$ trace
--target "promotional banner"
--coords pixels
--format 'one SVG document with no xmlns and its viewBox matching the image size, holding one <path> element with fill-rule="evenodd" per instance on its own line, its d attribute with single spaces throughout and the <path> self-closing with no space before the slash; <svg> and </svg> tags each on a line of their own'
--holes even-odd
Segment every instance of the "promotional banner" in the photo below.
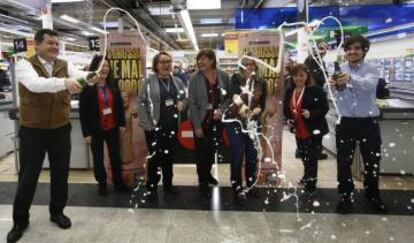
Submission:
<svg viewBox="0 0 414 243">
<path fill-rule="evenodd" d="M 267 93 L 266 106 L 262 116 L 262 121 L 263 127 L 262 131 L 268 140 L 270 145 L 262 138 L 261 145 L 263 153 L 261 164 L 261 171 L 259 179 L 259 183 L 263 183 L 269 181 L 271 173 L 281 168 L 282 135 L 283 131 L 283 74 L 280 72 L 278 73 L 260 62 L 256 62 L 258 69 L 257 76 L 262 77 L 267 81 Z M 239 57 L 246 55 L 260 60 L 272 67 L 276 67 L 281 58 L 283 58 L 283 53 L 279 53 L 279 49 L 281 44 L 281 37 L 278 32 L 270 31 L 254 31 L 250 32 L 240 32 L 238 36 L 238 51 Z M 275 163 L 271 162 L 273 158 Z"/>
<path fill-rule="evenodd" d="M 226 53 L 235 54 L 239 53 L 238 52 L 238 32 L 231 31 L 227 31 L 225 32 L 224 41 L 224 49 Z"/>
<path fill-rule="evenodd" d="M 139 36 L 136 32 L 127 32 L 125 33 L 109 33 L 107 40 L 107 50 L 106 54 L 109 61 L 112 74 L 119 87 L 124 103 L 124 107 L 126 122 L 126 127 L 125 132 L 121 133 L 120 143 L 121 157 L 121 161 L 124 181 L 131 185 L 134 181 L 136 173 L 142 175 L 145 173 L 145 164 L 147 152 L 144 133 L 143 129 L 138 126 L 137 97 L 140 86 L 145 78 L 146 66 L 146 46 Z M 109 156 L 105 148 L 105 166 L 107 170 L 108 178 L 111 181 L 111 174 Z M 105 43 L 102 37 L 100 43 Z"/>
</svg>

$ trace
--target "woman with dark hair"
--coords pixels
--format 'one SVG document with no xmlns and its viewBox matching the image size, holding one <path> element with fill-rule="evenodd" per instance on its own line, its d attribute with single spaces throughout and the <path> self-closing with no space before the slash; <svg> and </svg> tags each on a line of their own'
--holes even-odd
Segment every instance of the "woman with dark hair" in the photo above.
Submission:
<svg viewBox="0 0 414 243">
<path fill-rule="evenodd" d="M 292 80 L 291 87 L 286 91 L 284 102 L 284 113 L 285 119 L 292 132 L 294 132 L 298 142 L 298 147 L 302 156 L 301 158 L 304 165 L 304 174 L 305 192 L 303 198 L 311 200 L 315 197 L 316 192 L 318 157 L 322 148 L 322 139 L 323 135 L 327 134 L 329 130 L 325 116 L 329 109 L 328 103 L 325 92 L 321 87 L 314 85 L 311 74 L 306 65 L 302 64 L 297 64 L 291 69 Z"/>
<path fill-rule="evenodd" d="M 158 199 L 157 192 L 157 185 L 161 178 L 161 171 L 162 169 L 163 188 L 165 192 L 176 196 L 179 193 L 172 183 L 173 175 L 173 163 L 177 142 L 177 132 L 181 117 L 181 111 L 184 111 L 186 94 L 183 82 L 178 78 L 172 76 L 172 57 L 166 52 L 160 52 L 153 58 L 152 67 L 155 74 L 145 80 L 140 89 L 138 97 L 138 104 L 139 124 L 145 131 L 145 136 L 148 150 L 151 157 L 148 161 L 146 186 L 149 193 L 149 199 L 152 203 Z"/>
<path fill-rule="evenodd" d="M 243 103 L 236 104 L 236 102 L 231 105 L 226 113 L 226 118 L 235 119 L 240 120 L 225 124 L 230 143 L 231 165 L 231 181 L 234 194 L 234 202 L 237 204 L 244 204 L 245 198 L 243 191 L 242 178 L 242 168 L 243 158 L 245 158 L 245 169 L 246 187 L 249 189 L 247 195 L 256 198 L 260 197 L 258 191 L 253 187 L 256 180 L 257 152 L 253 141 L 247 133 L 243 133 L 241 123 L 245 129 L 247 122 L 255 121 L 260 128 L 261 123 L 261 115 L 265 108 L 266 97 L 267 93 L 267 87 L 266 80 L 256 75 L 257 67 L 255 61 L 248 59 L 244 59 L 243 62 L 244 69 L 240 69 L 240 74 L 234 74 L 231 79 L 231 87 L 230 95 L 234 101 L 240 97 Z M 249 114 L 244 115 L 242 107 L 249 110 Z"/>
<path fill-rule="evenodd" d="M 197 171 L 199 179 L 199 186 L 200 192 L 203 197 L 209 198 L 211 194 L 208 184 L 218 185 L 217 181 L 210 173 L 214 159 L 214 155 L 217 148 L 218 139 L 221 134 L 221 119 L 224 112 L 229 105 L 231 100 L 229 94 L 229 75 L 225 72 L 217 68 L 217 63 L 214 51 L 210 49 L 203 49 L 198 54 L 196 58 L 198 69 L 190 78 L 189 91 L 189 100 L 190 120 L 192 121 L 195 138 L 195 145 L 197 165 Z"/>
<path fill-rule="evenodd" d="M 111 74 L 110 66 L 108 60 L 103 60 L 103 56 L 95 55 L 91 62 L 89 70 L 95 72 L 104 61 L 102 68 L 97 75 L 99 80 L 93 85 L 85 85 L 80 95 L 79 106 L 80 118 L 83 135 L 87 143 L 90 144 L 93 157 L 95 179 L 98 181 L 98 191 L 99 195 L 103 196 L 107 195 L 107 176 L 104 165 L 104 141 L 107 144 L 110 158 L 113 181 L 115 190 L 125 192 L 130 191 L 130 188 L 124 184 L 122 177 L 122 171 L 120 159 L 120 132 L 123 132 L 125 125 L 124 112 L 122 98 L 119 90 L 115 84 Z"/>
</svg>

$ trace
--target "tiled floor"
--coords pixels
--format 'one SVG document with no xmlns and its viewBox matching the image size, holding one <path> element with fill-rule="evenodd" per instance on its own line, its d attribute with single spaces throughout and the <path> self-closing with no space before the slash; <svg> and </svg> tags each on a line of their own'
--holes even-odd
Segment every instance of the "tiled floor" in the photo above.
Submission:
<svg viewBox="0 0 414 243">
<path fill-rule="evenodd" d="M 155 209 L 111 207 L 87 206 L 71 205 L 64 211 L 72 218 L 73 226 L 70 230 L 61 230 L 48 221 L 47 193 L 48 184 L 38 187 L 38 195 L 42 189 L 44 203 L 32 206 L 31 213 L 31 225 L 20 242 L 60 242 L 172 242 L 177 243 L 184 242 L 194 243 L 203 242 L 213 243 L 252 242 L 369 242 L 414 242 L 414 236 L 412 232 L 414 225 L 414 218 L 410 216 L 363 214 L 340 215 L 331 213 L 333 205 L 327 212 L 320 213 L 316 210 L 309 213 L 291 213 L 282 211 L 286 204 L 294 204 L 294 201 L 286 201 L 279 205 L 274 205 L 275 210 L 270 212 L 258 210 L 247 211 L 239 210 L 220 211 L 210 210 L 197 210 Z M 294 158 L 294 139 L 291 134 L 285 133 L 283 143 L 283 167 L 287 180 L 296 185 L 296 181 L 302 174 L 303 169 L 300 161 Z M 318 188 L 331 188 L 335 197 L 336 177 L 336 162 L 334 156 L 330 155 L 327 160 L 320 161 Z M 414 188 L 414 178 L 410 176 L 382 176 L 380 186 L 384 189 L 396 189 L 402 192 L 406 190 L 411 192 Z M 197 185 L 197 178 L 195 167 L 191 165 L 174 165 L 174 181 L 176 185 Z M 17 178 L 14 167 L 14 158 L 13 154 L 0 161 L 0 186 L 8 182 L 16 182 Z M 2 242 L 12 225 L 11 215 L 12 207 L 9 200 L 5 205 L 0 205 L 0 242 Z M 70 183 L 95 183 L 92 170 L 71 170 L 70 175 Z M 218 167 L 218 176 L 221 186 L 229 186 L 229 166 L 221 163 Z M 409 207 L 410 213 L 414 205 L 414 198 L 407 197 L 404 202 L 404 207 Z M 115 195 L 105 199 L 106 205 L 114 204 L 116 200 L 121 200 Z M 46 169 L 41 175 L 40 182 L 49 182 L 49 173 Z M 356 182 L 357 189 L 362 187 L 361 182 Z M 95 193 L 95 186 L 88 190 Z M 89 193 L 84 193 L 83 197 L 88 197 Z M 81 189 L 86 186 L 77 184 Z M 83 192 L 79 189 L 77 193 Z"/>
</svg>

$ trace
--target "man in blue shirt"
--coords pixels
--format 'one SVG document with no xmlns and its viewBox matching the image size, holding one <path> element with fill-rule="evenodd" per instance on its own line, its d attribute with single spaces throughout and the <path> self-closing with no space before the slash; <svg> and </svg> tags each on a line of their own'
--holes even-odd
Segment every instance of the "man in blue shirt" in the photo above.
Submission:
<svg viewBox="0 0 414 243">
<path fill-rule="evenodd" d="M 379 110 L 376 104 L 376 89 L 379 77 L 378 71 L 363 60 L 369 49 L 370 43 L 364 36 L 353 36 L 346 40 L 344 44 L 345 55 L 347 62 L 341 65 L 341 74 L 334 79 L 329 80 L 331 87 L 343 86 L 343 89 L 337 88 L 334 92 L 337 101 L 338 113 L 342 117 L 336 128 L 337 168 L 338 189 L 340 196 L 340 200 L 337 205 L 336 209 L 338 213 L 345 214 L 352 212 L 352 198 L 354 186 L 351 169 L 351 165 L 353 161 L 356 143 L 358 140 L 364 163 L 364 183 L 365 195 L 370 201 L 372 205 L 379 213 L 387 213 L 387 208 L 380 198 L 378 185 L 379 179 L 381 152 L 381 138 L 380 129 L 378 121 L 379 114 Z"/>
</svg>

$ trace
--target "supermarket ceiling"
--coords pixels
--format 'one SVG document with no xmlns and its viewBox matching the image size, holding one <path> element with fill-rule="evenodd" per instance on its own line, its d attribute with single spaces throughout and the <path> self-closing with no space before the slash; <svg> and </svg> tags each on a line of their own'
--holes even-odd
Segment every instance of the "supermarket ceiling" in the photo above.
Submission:
<svg viewBox="0 0 414 243">
<path fill-rule="evenodd" d="M 99 35 L 99 29 L 104 29 L 103 16 L 109 7 L 118 7 L 127 10 L 140 23 L 143 30 L 150 35 L 151 47 L 158 49 L 193 49 L 196 44 L 200 48 L 208 47 L 213 48 L 222 48 L 224 42 L 223 32 L 235 29 L 237 12 L 241 9 L 258 9 L 289 7 L 295 7 L 298 0 L 160 0 L 53 0 L 52 10 L 54 27 L 69 44 L 78 45 L 86 45 L 87 36 Z M 32 34 L 43 25 L 40 17 L 40 7 L 45 0 L 0 0 L 0 32 L 2 41 Z M 414 2 L 405 0 L 319 0 L 310 0 L 310 6 L 341 6 L 387 4 L 396 4 Z M 111 31 L 117 31 L 119 24 L 119 18 L 123 19 L 124 29 L 136 29 L 133 21 L 115 11 L 109 15 L 106 24 L 106 28 Z M 191 34 L 191 27 L 193 28 L 195 34 Z M 187 16 L 183 12 L 188 12 Z"/>
</svg>

